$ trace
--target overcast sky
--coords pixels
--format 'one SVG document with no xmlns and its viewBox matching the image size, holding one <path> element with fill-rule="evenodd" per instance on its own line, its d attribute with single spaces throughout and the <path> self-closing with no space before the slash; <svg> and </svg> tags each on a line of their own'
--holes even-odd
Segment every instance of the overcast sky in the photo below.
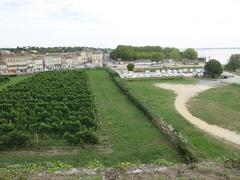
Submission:
<svg viewBox="0 0 240 180">
<path fill-rule="evenodd" d="M 79 46 L 108 47 L 115 48 L 118 44 L 135 45 L 155 45 L 176 47 L 180 48 L 193 47 L 240 47 L 240 0 L 0 0 L 0 47 L 33 46 Z"/>
</svg>

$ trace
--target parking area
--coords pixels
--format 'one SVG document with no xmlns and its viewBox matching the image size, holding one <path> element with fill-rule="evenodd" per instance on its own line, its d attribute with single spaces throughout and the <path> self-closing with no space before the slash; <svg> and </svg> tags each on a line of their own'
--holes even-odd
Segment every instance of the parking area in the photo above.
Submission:
<svg viewBox="0 0 240 180">
<path fill-rule="evenodd" d="M 121 78 L 148 78 L 165 77 L 198 77 L 203 76 L 204 72 L 204 69 L 202 68 L 187 68 L 183 69 L 180 69 L 156 70 L 153 71 L 147 70 L 143 72 L 138 72 L 122 70 L 117 70 L 117 71 Z"/>
</svg>

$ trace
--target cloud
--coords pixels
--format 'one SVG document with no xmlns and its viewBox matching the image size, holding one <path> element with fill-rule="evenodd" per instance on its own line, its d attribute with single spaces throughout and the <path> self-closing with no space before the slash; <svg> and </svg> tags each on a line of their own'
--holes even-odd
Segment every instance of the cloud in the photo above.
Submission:
<svg viewBox="0 0 240 180">
<path fill-rule="evenodd" d="M 0 46 L 35 45 L 76 45 L 114 47 L 119 44 L 146 45 L 154 45 L 185 47 L 191 47 L 238 46 L 240 39 L 240 27 L 237 23 L 240 16 L 239 6 L 240 2 L 239 0 L 175 0 L 102 0 L 4 0 L 0 0 L 0 22 L 5 25 L 0 28 L 0 33 L 5 35 L 1 37 Z"/>
<path fill-rule="evenodd" d="M 2 0 L 1 5 L 0 3 L 0 7 L 18 7 L 23 6 L 29 3 L 31 1 L 29 0 Z"/>
</svg>

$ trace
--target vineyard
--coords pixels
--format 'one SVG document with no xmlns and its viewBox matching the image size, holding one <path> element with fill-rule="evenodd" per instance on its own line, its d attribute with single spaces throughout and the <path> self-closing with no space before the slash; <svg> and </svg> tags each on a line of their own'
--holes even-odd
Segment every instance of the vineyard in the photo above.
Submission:
<svg viewBox="0 0 240 180">
<path fill-rule="evenodd" d="M 24 80 L 15 85 L 12 85 L 0 92 L 0 149 L 11 148 L 33 146 L 49 139 L 61 140 L 63 139 L 66 144 L 75 145 L 94 144 L 98 142 L 98 139 L 96 134 L 98 129 L 98 122 L 96 116 L 96 110 L 90 88 L 88 77 L 84 71 L 57 71 L 53 72 L 46 72 L 37 74 L 30 78 Z"/>
<path fill-rule="evenodd" d="M 0 84 L 5 82 L 9 81 L 9 77 L 7 76 L 0 76 Z"/>
</svg>

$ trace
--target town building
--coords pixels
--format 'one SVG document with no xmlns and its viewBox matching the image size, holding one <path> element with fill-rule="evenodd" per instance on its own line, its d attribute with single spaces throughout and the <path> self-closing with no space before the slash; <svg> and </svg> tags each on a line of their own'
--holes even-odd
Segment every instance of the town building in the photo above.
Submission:
<svg viewBox="0 0 240 180">
<path fill-rule="evenodd" d="M 43 63 L 44 69 L 48 70 L 61 69 L 62 67 L 62 56 L 59 54 L 51 53 L 53 54 L 46 54 L 43 59 Z"/>
<path fill-rule="evenodd" d="M 90 59 L 90 60 L 92 64 L 101 66 L 103 63 L 104 55 L 105 54 L 101 53 L 95 52 L 97 53 L 92 53 Z"/>
<path fill-rule="evenodd" d="M 6 64 L 0 62 L 0 74 L 7 74 L 8 73 L 7 66 Z"/>
<path fill-rule="evenodd" d="M 44 59 L 43 61 L 44 57 L 41 55 L 36 55 L 38 56 L 33 56 L 31 62 L 30 71 L 35 72 L 39 72 L 44 70 L 44 68 L 43 64 L 45 63 L 43 63 Z"/>
<path fill-rule="evenodd" d="M 19 53 L 19 54 L 12 53 L 10 54 L 5 54 L 0 56 L 0 61 L 1 63 L 6 65 L 8 70 L 8 73 L 15 73 L 26 72 L 27 70 L 27 65 L 29 60 L 31 60 L 31 56 L 28 54 L 23 54 Z"/>
<path fill-rule="evenodd" d="M 84 50 L 82 51 L 66 53 L 49 53 L 45 54 L 27 53 L 24 52 L 20 53 L 13 53 L 6 51 L 1 51 L 0 56 L 0 73 L 3 74 L 29 73 L 38 72 L 48 70 L 62 69 L 66 69 L 90 67 L 102 66 L 104 60 L 106 56 L 103 52 L 99 51 L 92 51 Z"/>
</svg>

